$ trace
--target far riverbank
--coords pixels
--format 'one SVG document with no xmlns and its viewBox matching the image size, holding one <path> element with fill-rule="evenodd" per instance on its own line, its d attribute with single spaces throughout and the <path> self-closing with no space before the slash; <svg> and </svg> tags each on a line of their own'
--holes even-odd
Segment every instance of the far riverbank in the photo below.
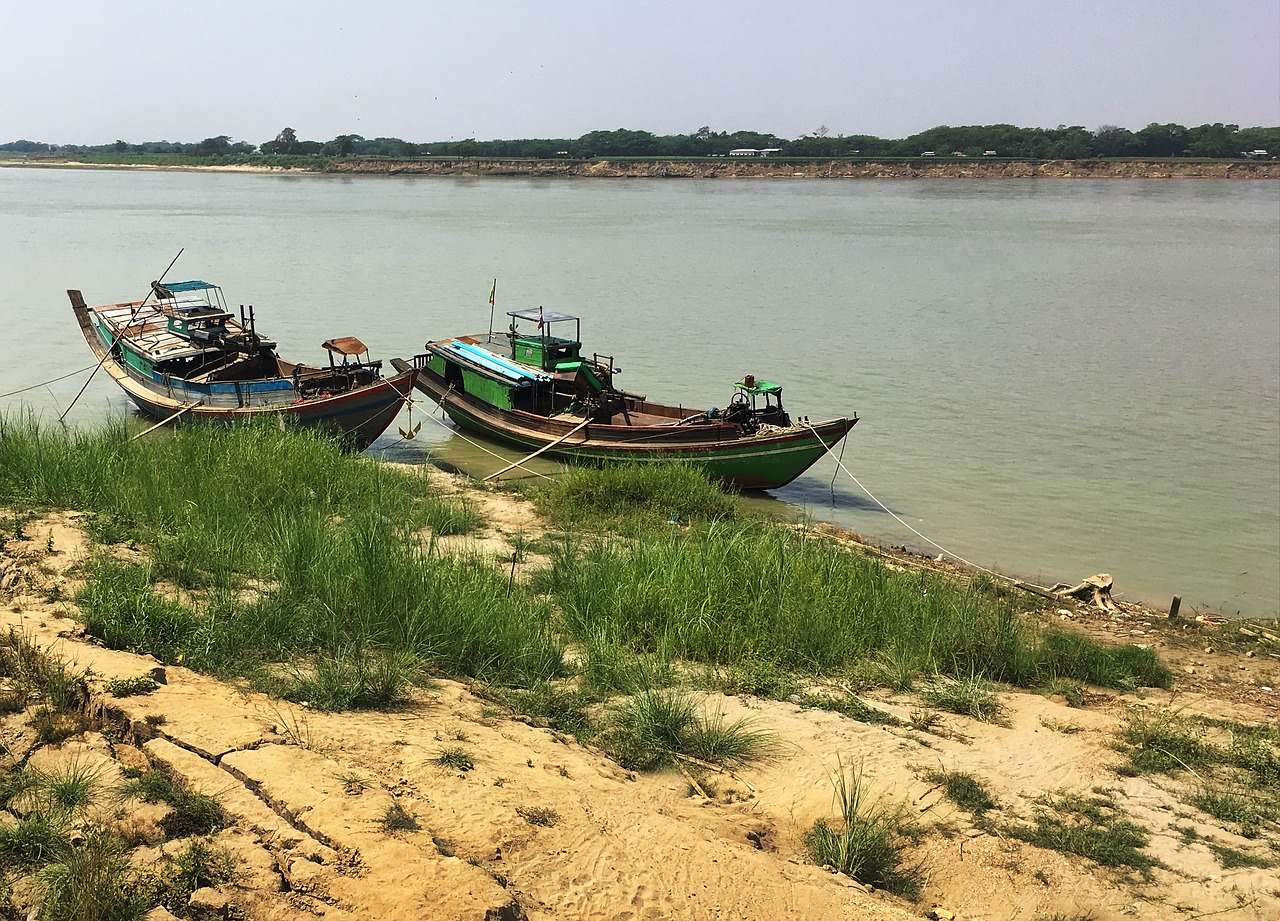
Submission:
<svg viewBox="0 0 1280 921">
<path fill-rule="evenodd" d="M 490 176 L 499 177 L 721 179 L 782 178 L 850 179 L 1280 179 L 1280 161 L 1220 160 L 1155 160 L 1107 159 L 1032 161 L 1027 160 L 917 159 L 906 161 L 863 161 L 859 160 L 801 161 L 755 158 L 685 160 L 669 159 L 637 160 L 543 160 L 467 158 L 442 158 L 397 160 L 361 158 L 339 159 L 318 158 L 314 164 L 278 166 L 263 161 L 208 163 L 89 162 L 77 160 L 41 157 L 0 159 L 0 167 L 272 173 L 303 173 L 357 175 Z"/>
</svg>

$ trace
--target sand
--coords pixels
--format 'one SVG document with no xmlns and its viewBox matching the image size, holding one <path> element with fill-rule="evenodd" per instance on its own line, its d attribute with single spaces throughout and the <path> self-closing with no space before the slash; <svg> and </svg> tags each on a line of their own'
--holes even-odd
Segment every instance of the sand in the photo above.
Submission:
<svg viewBox="0 0 1280 921">
<path fill-rule="evenodd" d="M 1169 778 L 1117 776 L 1114 731 L 1129 708 L 1172 708 L 1254 722 L 1280 718 L 1280 650 L 1261 646 L 1255 656 L 1219 652 L 1160 628 L 1155 612 L 1115 619 L 1069 607 L 1054 616 L 1101 636 L 1157 645 L 1180 677 L 1174 692 L 1093 693 L 1084 709 L 1030 693 L 1003 692 L 1007 718 L 1002 726 L 949 715 L 932 735 L 867 724 L 793 703 L 711 695 L 704 705 L 776 733 L 782 744 L 772 761 L 716 779 L 704 799 L 677 773 L 631 774 L 590 746 L 510 716 L 462 683 L 440 679 L 397 712 L 324 714 L 172 666 L 162 669 L 165 682 L 152 695 L 114 698 L 103 687 L 112 678 L 137 676 L 158 666 L 151 658 L 105 649 L 84 637 L 74 618 L 75 565 L 89 550 L 74 513 L 60 513 L 26 525 L 27 540 L 9 540 L 0 559 L 0 629 L 19 629 L 44 650 L 90 672 L 88 711 L 109 734 L 93 730 L 36 754 L 44 760 L 97 758 L 110 768 L 163 766 L 221 802 L 234 821 L 217 839 L 239 859 L 235 882 L 197 893 L 196 904 L 212 916 L 269 919 L 879 919 L 946 917 L 977 919 L 1213 917 L 1223 919 L 1280 918 L 1280 880 L 1275 869 L 1224 869 L 1203 841 L 1188 843 L 1176 825 L 1245 852 L 1276 857 L 1277 829 L 1248 841 L 1178 801 Z M 924 776 L 935 770 L 965 770 L 984 780 L 1008 817 L 1031 817 L 1037 798 L 1058 791 L 1109 790 L 1152 835 L 1148 851 L 1168 864 L 1144 884 L 1072 857 L 980 830 Z M 906 805 L 927 831 L 916 850 L 926 877 L 921 901 L 909 903 L 808 863 L 802 839 L 815 820 L 833 815 L 832 778 L 841 767 L 858 766 L 876 794 Z M 488 491 L 473 496 L 491 526 L 476 541 L 486 554 L 509 556 L 515 536 L 531 537 L 532 510 L 503 493 Z M 15 754 L 33 746 L 32 731 L 16 713 L 0 722 L 0 740 Z M 883 693 L 867 701 L 907 719 L 920 705 L 913 695 Z M 473 770 L 445 770 L 432 761 L 447 746 L 462 746 L 475 758 Z M 419 830 L 388 831 L 382 822 L 394 804 L 415 820 Z M 141 807 L 131 820 L 154 825 L 159 807 Z"/>
</svg>

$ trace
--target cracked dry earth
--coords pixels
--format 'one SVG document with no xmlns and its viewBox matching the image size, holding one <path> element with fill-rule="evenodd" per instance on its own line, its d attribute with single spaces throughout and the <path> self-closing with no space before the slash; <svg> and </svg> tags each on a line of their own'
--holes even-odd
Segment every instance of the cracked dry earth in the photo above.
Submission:
<svg viewBox="0 0 1280 921">
<path fill-rule="evenodd" d="M 1111 739 L 1127 705 L 1169 706 L 1167 699 L 1109 697 L 1083 710 L 1031 694 L 1005 694 L 1006 726 L 947 717 L 948 732 L 928 738 L 782 702 L 713 696 L 707 702 L 731 719 L 748 715 L 783 741 L 777 758 L 718 780 L 710 799 L 692 795 L 678 772 L 636 776 L 587 745 L 507 716 L 457 682 L 441 680 L 395 713 L 316 713 L 174 666 L 163 669 L 164 682 L 153 694 L 115 699 L 103 687 L 109 679 L 135 677 L 158 667 L 154 659 L 102 648 L 82 636 L 70 601 L 72 565 L 89 551 L 72 512 L 28 523 L 26 541 L 9 541 L 0 567 L 1 631 L 16 628 L 46 652 L 90 673 L 88 711 L 98 729 L 35 753 L 44 763 L 58 758 L 100 762 L 106 771 L 162 767 L 220 802 L 232 822 L 216 839 L 237 861 L 235 879 L 215 893 L 200 891 L 188 914 L 251 919 L 729 919 L 903 919 L 935 914 L 965 919 L 1280 918 L 1280 885 L 1273 869 L 1221 869 L 1204 843 L 1186 844 L 1172 826 L 1191 823 L 1206 837 L 1237 848 L 1262 848 L 1187 810 L 1159 780 L 1117 777 Z M 923 776 L 937 769 L 968 771 L 985 781 L 1007 815 L 1027 818 L 1038 796 L 1064 789 L 1085 792 L 1104 784 L 1152 834 L 1151 852 L 1166 863 L 1149 884 L 1131 882 L 1080 860 L 978 829 Z M 832 778 L 840 765 L 859 765 L 876 793 L 909 806 L 926 830 L 918 849 L 926 877 L 921 901 L 911 904 L 806 863 L 802 836 L 817 818 L 832 817 Z M 15 713 L 0 723 L 0 741 L 13 753 L 33 747 L 32 729 Z M 472 770 L 446 770 L 434 762 L 443 749 L 459 745 L 474 757 Z M 873 704 L 906 719 L 920 703 L 907 694 L 880 697 Z M 1235 719 L 1274 719 L 1274 713 L 1233 701 L 1227 709 Z M 419 828 L 389 831 L 384 820 L 394 805 Z M 1226 704 L 1202 696 L 1194 710 L 1220 714 Z M 137 822 L 155 821 L 146 807 L 137 807 Z"/>
</svg>

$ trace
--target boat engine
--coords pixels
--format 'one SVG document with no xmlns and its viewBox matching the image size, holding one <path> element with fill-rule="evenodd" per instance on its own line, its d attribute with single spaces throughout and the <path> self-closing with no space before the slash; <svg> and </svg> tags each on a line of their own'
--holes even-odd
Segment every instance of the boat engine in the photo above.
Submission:
<svg viewBox="0 0 1280 921">
<path fill-rule="evenodd" d="M 738 391 L 733 397 L 729 405 L 723 412 L 724 421 L 738 425 L 748 434 L 753 433 L 757 427 L 752 406 L 744 393 Z"/>
</svg>

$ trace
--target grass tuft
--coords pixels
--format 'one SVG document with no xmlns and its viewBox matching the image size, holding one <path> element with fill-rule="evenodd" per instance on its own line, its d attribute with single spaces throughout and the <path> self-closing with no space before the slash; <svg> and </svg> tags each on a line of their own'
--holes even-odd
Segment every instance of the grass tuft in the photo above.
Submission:
<svg viewBox="0 0 1280 921">
<path fill-rule="evenodd" d="M 1223 822 L 1233 825 L 1243 838 L 1257 838 L 1265 824 L 1276 820 L 1277 814 L 1273 798 L 1267 798 L 1238 784 L 1223 782 L 1205 781 L 1188 798 L 1186 802 Z"/>
<path fill-rule="evenodd" d="M 443 749 L 432 759 L 432 763 L 440 767 L 467 773 L 475 768 L 474 757 L 465 749 L 460 746 L 451 746 Z"/>
<path fill-rule="evenodd" d="M 4 634 L 0 634 L 0 678 L 8 679 L 9 692 L 17 709 L 32 702 L 39 702 L 54 713 L 65 713 L 76 709 L 86 697 L 83 674 L 72 669 L 65 661 L 42 650 L 25 634 L 12 627 Z"/>
<path fill-rule="evenodd" d="M 637 652 L 598 632 L 587 638 L 583 645 L 580 663 L 583 686 L 604 696 L 635 693 L 643 689 L 667 687 L 675 683 L 669 651 L 661 650 L 651 653 Z"/>
<path fill-rule="evenodd" d="M 1206 741 L 1204 727 L 1176 713 L 1154 713 L 1135 708 L 1127 714 L 1121 732 L 1121 742 L 1130 747 L 1128 763 L 1135 773 L 1165 773 L 1185 769 L 1194 769 L 1208 764 L 1213 759 L 1213 747 Z"/>
<path fill-rule="evenodd" d="M 591 725 L 588 709 L 599 700 L 587 690 L 569 687 L 561 683 L 543 681 L 524 689 L 493 687 L 487 688 L 486 693 L 506 707 L 515 715 L 523 718 L 534 725 L 579 735 L 590 733 Z"/>
<path fill-rule="evenodd" d="M 555 810 L 547 807 L 536 807 L 517 806 L 516 811 L 519 816 L 531 825 L 546 827 L 554 827 L 558 822 L 560 817 Z"/>
<path fill-rule="evenodd" d="M 59 860 L 42 868 L 36 876 L 37 888 L 41 896 L 41 917 L 50 921 L 122 921 L 139 918 L 149 906 L 136 890 L 135 875 L 121 841 L 117 836 L 99 829 L 90 829 L 79 846 L 67 849 L 59 856 Z"/>
<path fill-rule="evenodd" d="M 17 819 L 16 823 L 0 824 L 0 864 L 13 866 L 32 867 L 47 863 L 66 851 L 68 846 L 65 823 L 44 813 L 34 812 Z"/>
<path fill-rule="evenodd" d="M 755 729 L 749 720 L 726 721 L 721 713 L 709 715 L 702 712 L 696 699 L 683 692 L 645 690 L 620 705 L 609 716 L 602 738 L 603 745 L 623 766 L 636 770 L 654 770 L 671 765 L 685 755 L 713 765 L 732 768 L 768 757 L 776 743 L 772 734 Z"/>
<path fill-rule="evenodd" d="M 1146 830 L 1123 816 L 1123 812 L 1108 796 L 1096 795 L 1087 797 L 1071 793 L 1065 793 L 1055 799 L 1049 799 L 1037 807 L 1033 825 L 1010 825 L 1005 829 L 1008 834 L 1038 847 L 1081 856 L 1103 866 L 1137 871 L 1145 879 L 1150 879 L 1152 868 L 1164 866 L 1160 861 L 1143 852 L 1149 840 Z"/>
<path fill-rule="evenodd" d="M 829 866 L 859 882 L 911 898 L 917 897 L 921 886 L 920 867 L 907 861 L 905 851 L 914 830 L 906 806 L 870 798 L 861 769 L 847 770 L 841 765 L 833 783 L 838 819 L 833 822 L 820 818 L 806 835 L 806 846 L 813 861 L 821 866 Z"/>
<path fill-rule="evenodd" d="M 381 821 L 384 832 L 390 834 L 397 832 L 416 832 L 421 830 L 421 824 L 398 803 L 393 803 L 388 808 Z"/>
<path fill-rule="evenodd" d="M 291 702 L 305 702 L 308 706 L 323 711 L 360 710 L 390 710 L 407 700 L 410 686 L 422 671 L 411 655 L 373 652 L 353 645 L 344 648 L 335 654 L 323 654 L 316 657 L 308 674 L 295 669 L 292 683 L 281 695 Z"/>
<path fill-rule="evenodd" d="M 106 682 L 105 689 L 114 697 L 119 698 L 151 694 L 160 687 L 158 683 L 149 673 L 129 678 L 122 678 L 112 679 Z"/>
<path fill-rule="evenodd" d="M 969 773 L 956 771 L 939 771 L 928 774 L 926 778 L 929 782 L 943 786 L 946 797 L 961 808 L 979 817 L 989 810 L 998 808 L 985 784 Z"/>
<path fill-rule="evenodd" d="M 149 803 L 164 802 L 172 811 L 161 820 L 160 825 L 167 838 L 174 838 L 209 834 L 223 827 L 227 821 L 224 811 L 214 797 L 192 791 L 166 773 L 152 769 L 125 785 L 123 793 Z"/>
<path fill-rule="evenodd" d="M 1002 711 L 1002 705 L 991 682 L 979 676 L 969 676 L 953 681 L 940 681 L 922 690 L 921 697 L 925 702 L 949 712 L 968 716 L 986 722 L 995 722 Z"/>
</svg>

